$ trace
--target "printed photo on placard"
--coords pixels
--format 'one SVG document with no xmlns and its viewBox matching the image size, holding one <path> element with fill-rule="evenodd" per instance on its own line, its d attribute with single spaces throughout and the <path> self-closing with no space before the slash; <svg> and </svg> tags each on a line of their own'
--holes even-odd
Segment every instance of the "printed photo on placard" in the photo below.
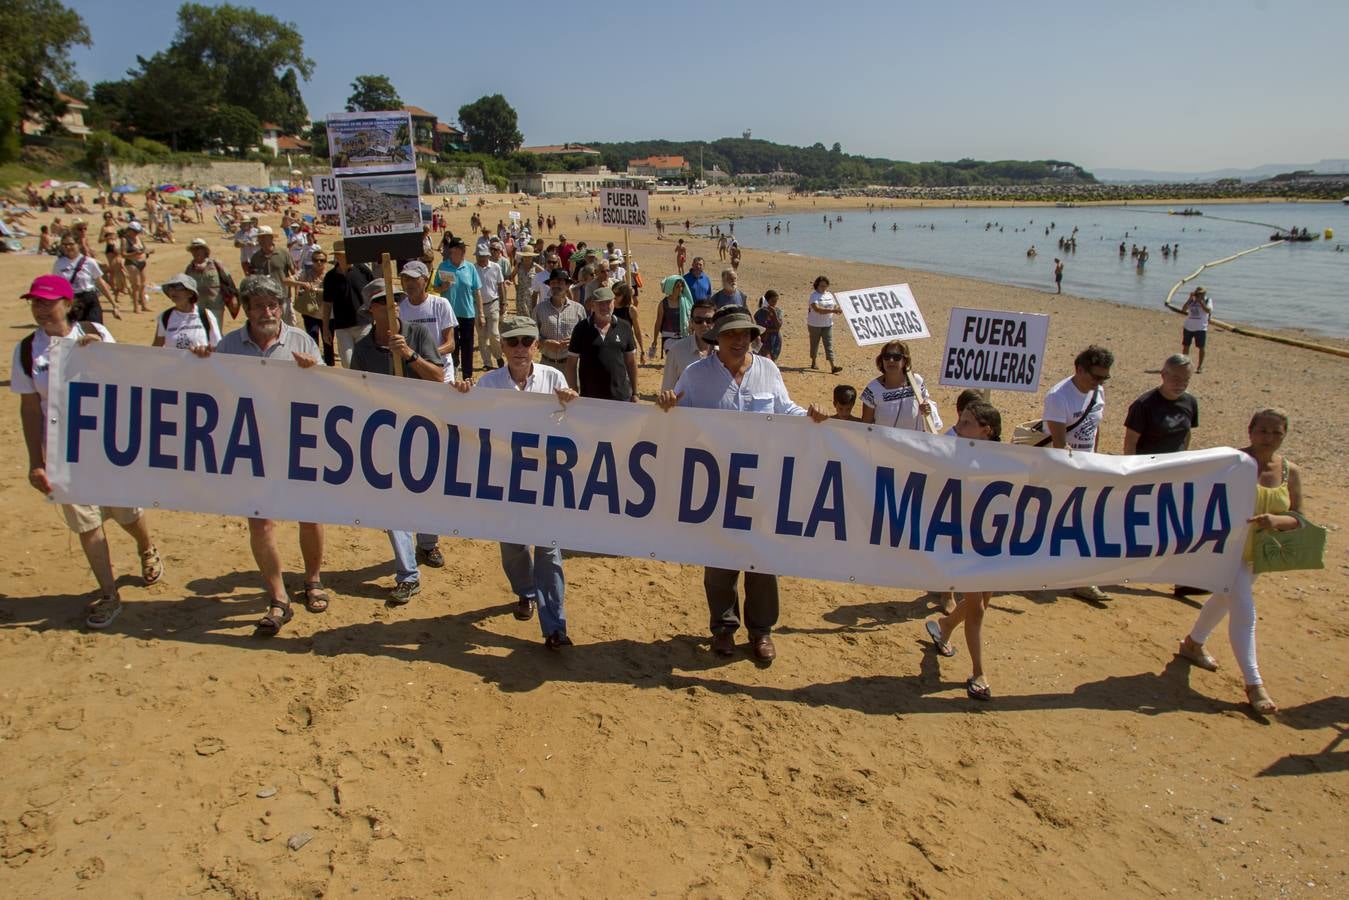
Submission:
<svg viewBox="0 0 1349 900">
<path fill-rule="evenodd" d="M 342 231 L 345 237 L 355 237 L 402 234 L 422 231 L 421 207 L 418 181 L 415 172 L 393 175 L 355 176 L 338 179 Z"/>
<path fill-rule="evenodd" d="M 327 121 L 327 130 L 333 174 L 339 175 L 415 170 L 415 154 L 412 142 L 410 115 L 404 111 L 329 114 Z"/>
</svg>

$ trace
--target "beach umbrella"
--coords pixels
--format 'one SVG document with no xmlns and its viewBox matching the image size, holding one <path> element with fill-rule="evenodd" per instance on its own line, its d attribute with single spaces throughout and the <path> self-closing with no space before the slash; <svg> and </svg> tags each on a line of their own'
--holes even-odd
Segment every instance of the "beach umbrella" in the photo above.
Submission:
<svg viewBox="0 0 1349 900">
<path fill-rule="evenodd" d="M 301 194 L 305 193 L 305 188 L 297 186 L 287 189 L 287 193 L 292 194 Z"/>
<path fill-rule="evenodd" d="M 271 194 L 278 194 L 285 193 L 287 189 L 272 185 L 264 189 L 266 193 Z"/>
<path fill-rule="evenodd" d="M 158 186 L 157 190 L 161 192 L 174 192 L 178 190 L 177 185 L 171 184 L 163 184 Z"/>
<path fill-rule="evenodd" d="M 230 189 L 221 184 L 213 184 L 209 186 L 208 191 L 212 192 L 221 193 L 227 192 Z"/>
<path fill-rule="evenodd" d="M 249 187 L 248 190 L 249 193 L 266 193 L 268 189 L 259 187 Z"/>
<path fill-rule="evenodd" d="M 67 188 L 76 189 L 82 189 L 86 190 L 91 188 L 90 185 L 81 181 L 75 181 L 66 185 Z"/>
<path fill-rule="evenodd" d="M 136 186 L 128 184 L 123 184 L 112 189 L 112 193 L 120 194 L 135 193 L 138 189 Z"/>
<path fill-rule="evenodd" d="M 173 193 L 166 197 L 164 201 L 180 205 L 190 205 L 192 200 L 180 193 Z"/>
<path fill-rule="evenodd" d="M 297 169 L 292 169 L 290 174 L 298 176 L 303 174 L 301 170 Z"/>
<path fill-rule="evenodd" d="M 182 189 L 176 192 L 176 196 L 191 199 L 196 197 L 196 192 L 188 189 Z"/>
<path fill-rule="evenodd" d="M 233 192 L 239 192 L 243 189 L 237 185 L 229 185 L 227 188 L 228 191 Z"/>
<path fill-rule="evenodd" d="M 48 179 L 40 184 L 40 188 L 49 189 L 59 188 L 62 186 L 61 182 L 52 179 Z"/>
</svg>

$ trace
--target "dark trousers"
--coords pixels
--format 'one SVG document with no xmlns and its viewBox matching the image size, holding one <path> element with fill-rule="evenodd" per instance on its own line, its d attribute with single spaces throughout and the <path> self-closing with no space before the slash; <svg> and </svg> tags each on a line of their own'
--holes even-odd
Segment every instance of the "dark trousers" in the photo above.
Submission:
<svg viewBox="0 0 1349 900">
<path fill-rule="evenodd" d="M 476 321 L 475 316 L 460 320 L 455 329 L 456 351 L 459 357 L 458 377 L 463 380 L 471 379 L 474 370 L 473 365 L 474 337 L 475 337 Z"/>
<path fill-rule="evenodd" d="M 100 297 L 97 290 L 75 293 L 71 309 L 71 315 L 75 321 L 80 322 L 85 321 L 103 324 L 103 312 L 101 308 Z"/>
<path fill-rule="evenodd" d="M 322 334 L 322 319 L 307 315 L 302 315 L 302 320 L 304 324 L 304 329 L 316 343 L 321 347 L 324 364 L 330 368 L 335 365 L 334 348 L 332 343 L 323 343 Z"/>
<path fill-rule="evenodd" d="M 737 630 L 741 623 L 737 583 L 742 573 L 735 570 L 705 567 L 704 584 L 710 616 L 710 628 L 715 633 Z M 745 572 L 744 623 L 751 637 L 769 633 L 778 620 L 779 602 L 776 575 L 754 572 Z"/>
</svg>

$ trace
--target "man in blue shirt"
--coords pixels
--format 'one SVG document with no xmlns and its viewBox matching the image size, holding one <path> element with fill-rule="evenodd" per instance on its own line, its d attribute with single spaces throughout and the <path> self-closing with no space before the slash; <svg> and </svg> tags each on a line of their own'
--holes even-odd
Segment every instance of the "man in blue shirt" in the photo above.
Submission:
<svg viewBox="0 0 1349 900">
<path fill-rule="evenodd" d="M 712 296 L 712 285 L 709 277 L 704 270 L 704 261 L 702 257 L 694 257 L 689 270 L 683 277 L 691 292 L 693 304 Z"/>
<path fill-rule="evenodd" d="M 433 289 L 438 289 L 449 301 L 458 323 L 455 327 L 455 344 L 460 355 L 459 376 L 466 380 L 471 379 L 473 372 L 473 356 L 475 328 L 485 322 L 484 312 L 480 298 L 481 280 L 475 264 L 465 262 L 466 246 L 463 240 L 454 237 L 448 244 L 446 258 L 437 269 L 432 284 Z"/>
</svg>

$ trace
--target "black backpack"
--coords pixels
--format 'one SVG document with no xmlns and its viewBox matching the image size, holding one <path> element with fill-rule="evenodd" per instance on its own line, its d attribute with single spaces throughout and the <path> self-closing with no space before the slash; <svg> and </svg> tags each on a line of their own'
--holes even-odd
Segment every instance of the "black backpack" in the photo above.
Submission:
<svg viewBox="0 0 1349 900">
<path fill-rule="evenodd" d="M 207 337 L 207 341 L 209 344 L 211 333 L 211 329 L 207 311 L 200 304 L 196 304 L 196 309 L 203 329 Z M 171 314 L 174 310 L 174 308 L 164 310 L 160 317 L 160 323 L 167 334 Z"/>
</svg>

